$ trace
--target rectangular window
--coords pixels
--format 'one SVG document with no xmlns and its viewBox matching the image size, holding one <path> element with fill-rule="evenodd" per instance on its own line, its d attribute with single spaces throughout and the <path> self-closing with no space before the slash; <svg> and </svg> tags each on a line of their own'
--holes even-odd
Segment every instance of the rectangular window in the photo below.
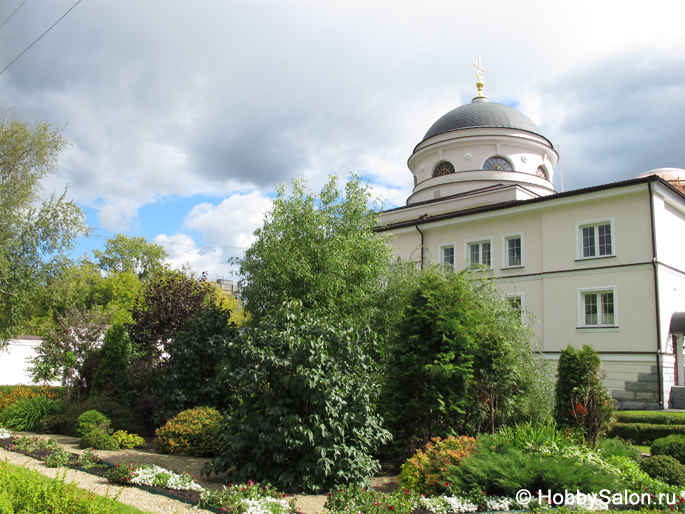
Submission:
<svg viewBox="0 0 685 514">
<path fill-rule="evenodd" d="M 503 260 L 503 268 L 518 267 L 523 267 L 523 236 L 522 232 L 517 234 L 506 234 L 502 236 Z"/>
<path fill-rule="evenodd" d="M 470 266 L 475 267 L 479 265 L 491 267 L 491 241 L 481 241 L 479 242 L 473 242 L 467 243 L 468 253 L 468 258 Z"/>
<path fill-rule="evenodd" d="M 521 318 L 523 315 L 523 300 L 522 295 L 519 294 L 515 295 L 511 295 L 506 297 L 510 305 L 519 315 Z"/>
<path fill-rule="evenodd" d="M 600 220 L 602 221 L 582 223 L 576 224 L 579 228 L 579 259 L 611 256 L 615 255 L 613 241 L 612 220 Z"/>
<path fill-rule="evenodd" d="M 445 263 L 449 264 L 454 267 L 455 257 L 454 250 L 454 246 L 449 246 L 447 247 L 443 247 L 442 250 L 442 262 Z"/>
<path fill-rule="evenodd" d="M 588 327 L 613 327 L 617 326 L 615 303 L 615 287 L 608 290 L 583 290 L 579 291 L 582 313 L 581 322 L 581 326 Z"/>
</svg>

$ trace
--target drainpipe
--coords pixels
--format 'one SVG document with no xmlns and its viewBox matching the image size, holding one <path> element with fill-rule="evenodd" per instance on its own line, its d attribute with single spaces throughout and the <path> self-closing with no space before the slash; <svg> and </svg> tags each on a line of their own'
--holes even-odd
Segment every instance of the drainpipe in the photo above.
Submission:
<svg viewBox="0 0 685 514">
<path fill-rule="evenodd" d="M 653 200 L 652 179 L 648 183 L 650 207 L 651 226 L 652 238 L 653 259 L 652 263 L 653 265 L 655 296 L 657 331 L 657 349 L 656 358 L 658 383 L 659 405 L 663 406 L 663 382 L 661 374 L 660 353 L 661 355 L 661 330 L 660 303 L 657 265 L 657 254 L 655 230 L 655 222 Z"/>
<path fill-rule="evenodd" d="M 415 227 L 421 235 L 421 239 L 420 243 L 421 247 L 421 258 L 420 269 L 423 270 L 424 266 L 424 235 L 422 231 L 420 229 L 418 225 L 418 220 L 415 225 Z M 419 218 L 422 219 L 423 217 Z"/>
</svg>

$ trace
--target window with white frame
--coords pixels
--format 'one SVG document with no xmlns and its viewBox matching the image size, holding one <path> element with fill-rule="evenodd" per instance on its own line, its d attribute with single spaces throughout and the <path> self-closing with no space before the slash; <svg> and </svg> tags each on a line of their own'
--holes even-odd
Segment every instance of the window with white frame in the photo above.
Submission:
<svg viewBox="0 0 685 514">
<path fill-rule="evenodd" d="M 444 245 L 440 247 L 441 257 L 441 263 L 448 264 L 454 267 L 455 261 L 455 252 L 454 243 L 449 245 Z"/>
<path fill-rule="evenodd" d="M 465 242 L 466 248 L 466 253 L 465 257 L 470 267 L 484 266 L 491 267 L 492 263 L 492 242 L 490 238 L 485 240 L 474 240 Z"/>
<path fill-rule="evenodd" d="M 579 302 L 579 326 L 588 328 L 601 327 L 614 327 L 618 326 L 617 320 L 616 297 L 616 287 L 599 289 L 587 289 L 579 290 L 578 294 Z"/>
<path fill-rule="evenodd" d="M 610 257 L 615 255 L 614 233 L 613 226 L 613 218 L 588 222 L 577 223 L 578 251 L 578 259 L 585 259 L 603 257 Z"/>
<path fill-rule="evenodd" d="M 503 236 L 504 266 L 505 268 L 514 267 L 523 267 L 523 238 L 522 234 L 512 234 Z"/>
<path fill-rule="evenodd" d="M 518 313 L 520 317 L 523 317 L 523 294 L 515 294 L 513 295 L 507 295 L 507 300 L 512 308 Z"/>
</svg>

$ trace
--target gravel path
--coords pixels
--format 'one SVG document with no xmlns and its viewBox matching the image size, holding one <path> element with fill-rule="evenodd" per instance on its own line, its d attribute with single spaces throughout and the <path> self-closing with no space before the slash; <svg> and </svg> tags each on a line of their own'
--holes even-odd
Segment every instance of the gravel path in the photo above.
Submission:
<svg viewBox="0 0 685 514">
<path fill-rule="evenodd" d="M 158 495 L 152 494 L 134 487 L 119 486 L 108 484 L 106 479 L 69 468 L 66 476 L 67 482 L 75 480 L 82 488 L 103 496 L 113 497 L 119 493 L 118 501 L 134 506 L 147 512 L 164 514 L 194 512 L 210 512 Z M 131 450 L 105 451 L 96 451 L 97 455 L 104 461 L 115 463 L 122 459 L 126 462 L 156 464 L 167 468 L 186 472 L 196 477 L 201 486 L 207 489 L 220 489 L 223 485 L 223 476 L 199 477 L 199 470 L 207 459 L 203 458 L 171 456 L 158 453 L 153 445 L 149 444 L 145 447 Z M 54 478 L 58 469 L 46 467 L 43 462 L 21 454 L 0 449 L 0 458 L 14 464 L 36 470 L 40 473 Z M 325 514 L 324 506 L 327 495 L 296 495 L 296 506 L 305 514 Z M 56 437 L 59 444 L 66 451 L 79 454 L 84 450 L 78 448 L 79 438 L 60 435 L 53 436 L 33 434 L 29 432 L 19 432 L 15 435 L 24 435 L 43 438 Z M 385 492 L 391 492 L 396 487 L 397 481 L 396 475 L 390 474 L 385 476 L 372 478 L 371 483 L 375 489 Z"/>
</svg>

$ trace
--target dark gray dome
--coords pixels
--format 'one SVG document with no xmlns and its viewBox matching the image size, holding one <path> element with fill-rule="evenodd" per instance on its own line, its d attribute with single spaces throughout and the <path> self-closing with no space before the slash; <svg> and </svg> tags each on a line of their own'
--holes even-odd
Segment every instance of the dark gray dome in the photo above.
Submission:
<svg viewBox="0 0 685 514">
<path fill-rule="evenodd" d="M 533 133 L 543 137 L 536 125 L 527 117 L 519 111 L 505 105 L 483 101 L 462 105 L 445 114 L 432 125 L 423 138 L 422 142 L 436 135 L 463 129 L 481 127 L 508 128 L 521 130 Z"/>
</svg>

